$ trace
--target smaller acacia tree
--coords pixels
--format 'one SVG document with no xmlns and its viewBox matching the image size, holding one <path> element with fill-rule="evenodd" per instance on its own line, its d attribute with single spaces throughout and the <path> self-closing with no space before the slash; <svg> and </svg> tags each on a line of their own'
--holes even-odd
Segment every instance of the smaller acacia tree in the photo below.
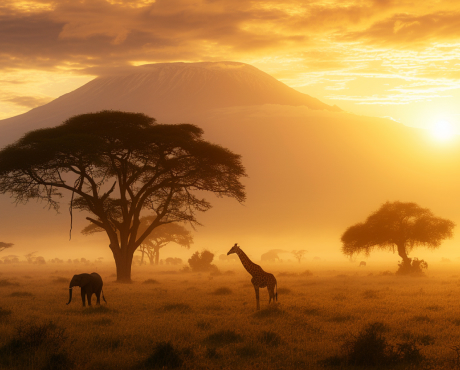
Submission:
<svg viewBox="0 0 460 370">
<path fill-rule="evenodd" d="M 0 242 L 0 252 L 1 252 L 6 249 L 9 248 L 10 248 L 15 244 L 11 243 Z"/>
<path fill-rule="evenodd" d="M 405 203 L 397 201 L 384 203 L 379 209 L 368 217 L 364 223 L 359 223 L 348 228 L 341 237 L 342 244 L 342 252 L 349 257 L 362 252 L 367 256 L 375 249 L 397 251 L 402 260 L 398 273 L 402 274 L 414 272 L 421 272 L 421 268 L 427 268 L 427 264 L 422 260 L 408 258 L 408 253 L 416 247 L 423 246 L 432 249 L 438 249 L 442 240 L 452 237 L 452 232 L 455 225 L 452 221 L 436 217 L 429 209 L 423 208 L 414 203 Z"/>
<path fill-rule="evenodd" d="M 291 252 L 298 261 L 300 264 L 301 260 L 308 251 L 306 250 L 293 250 Z"/>
</svg>

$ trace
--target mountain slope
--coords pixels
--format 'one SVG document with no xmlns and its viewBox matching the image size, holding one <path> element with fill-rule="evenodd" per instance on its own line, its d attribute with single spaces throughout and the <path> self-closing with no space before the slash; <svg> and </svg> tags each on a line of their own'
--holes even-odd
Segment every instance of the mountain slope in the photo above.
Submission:
<svg viewBox="0 0 460 370">
<path fill-rule="evenodd" d="M 170 119 L 203 113 L 211 109 L 238 106 L 245 106 L 269 104 L 276 104 L 292 106 L 305 106 L 314 110 L 341 111 L 336 105 L 332 107 L 308 95 L 299 92 L 252 66 L 243 63 L 229 62 L 217 63 L 167 63 L 148 65 L 133 68 L 131 72 L 113 76 L 97 78 L 72 92 L 64 95 L 45 105 L 34 109 L 22 115 L 0 121 L 0 129 L 5 139 L 15 139 L 22 133 L 35 128 L 57 125 L 69 117 L 78 114 L 109 109 L 143 112 L 160 120 Z"/>
</svg>

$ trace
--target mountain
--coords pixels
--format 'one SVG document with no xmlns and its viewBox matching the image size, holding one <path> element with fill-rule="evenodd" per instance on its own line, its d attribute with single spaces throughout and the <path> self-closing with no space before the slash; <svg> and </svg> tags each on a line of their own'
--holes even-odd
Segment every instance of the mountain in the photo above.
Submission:
<svg viewBox="0 0 460 370">
<path fill-rule="evenodd" d="M 243 180 L 247 189 L 247 200 L 243 206 L 232 200 L 207 195 L 214 207 L 198 217 L 205 226 L 195 232 L 195 243 L 189 252 L 171 245 L 163 255 L 190 254 L 205 247 L 218 254 L 225 253 L 236 241 L 257 260 L 262 253 L 272 249 L 295 250 L 308 249 L 310 258 L 317 256 L 345 261 L 340 252 L 340 237 L 347 227 L 363 220 L 386 201 L 415 202 L 432 210 L 435 215 L 460 222 L 460 209 L 456 204 L 458 189 L 456 179 L 460 178 L 460 142 L 456 141 L 441 145 L 431 140 L 424 130 L 407 127 L 391 120 L 353 115 L 297 92 L 259 70 L 246 64 L 226 62 L 222 63 L 175 63 L 144 66 L 115 76 L 98 78 L 48 104 L 16 117 L 0 121 L 0 139 L 4 145 L 33 128 L 57 125 L 70 116 L 84 112 L 108 109 L 143 112 L 165 123 L 189 122 L 204 128 L 205 139 L 224 146 L 241 155 L 249 177 Z M 86 237 L 78 233 L 86 223 L 83 215 L 74 214 L 72 241 L 68 242 L 70 218 L 67 213 L 59 215 L 43 209 L 43 205 L 31 203 L 26 206 L 13 206 L 6 195 L 0 198 L 0 234 L 3 241 L 15 243 L 16 253 L 55 249 L 55 254 L 44 257 L 86 257 L 85 251 L 93 250 L 99 255 L 110 256 L 104 236 Z M 458 238 L 443 243 L 442 249 L 454 253 Z M 416 251 L 410 256 L 430 259 L 427 251 Z M 395 266 L 399 257 L 387 254 Z M 66 210 L 66 197 L 61 208 Z"/>
<path fill-rule="evenodd" d="M 55 126 L 71 116 L 87 112 L 94 112 L 107 109 L 142 112 L 161 120 L 188 117 L 192 114 L 203 113 L 211 109 L 238 106 L 250 106 L 268 104 L 275 104 L 291 106 L 305 106 L 314 110 L 341 111 L 337 106 L 330 106 L 308 95 L 299 92 L 252 66 L 242 63 L 230 62 L 204 63 L 165 63 L 139 66 L 121 74 L 97 78 L 70 93 L 64 95 L 43 106 L 37 107 L 24 114 L 0 121 L 0 128 L 5 139 L 15 139 L 24 132 L 41 127 Z"/>
</svg>

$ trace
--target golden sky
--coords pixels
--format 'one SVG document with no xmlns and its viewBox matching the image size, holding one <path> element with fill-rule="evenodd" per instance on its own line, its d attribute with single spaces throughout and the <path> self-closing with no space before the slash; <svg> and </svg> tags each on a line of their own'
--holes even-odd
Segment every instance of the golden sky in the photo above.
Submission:
<svg viewBox="0 0 460 370">
<path fill-rule="evenodd" d="M 2 0 L 0 4 L 0 119 L 18 115 L 73 90 L 97 76 L 124 66 L 160 62 L 236 61 L 248 63 L 272 75 L 288 85 L 352 113 L 391 118 L 410 126 L 427 127 L 442 119 L 460 128 L 460 62 L 460 5 L 457 0 L 403 1 L 381 0 L 305 1 L 289 0 L 275 1 L 225 0 L 32 0 L 28 1 Z"/>
</svg>

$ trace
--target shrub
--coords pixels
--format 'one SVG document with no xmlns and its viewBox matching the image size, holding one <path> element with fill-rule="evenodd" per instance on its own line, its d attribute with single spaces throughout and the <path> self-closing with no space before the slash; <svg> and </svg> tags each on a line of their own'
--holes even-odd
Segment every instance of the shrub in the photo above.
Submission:
<svg viewBox="0 0 460 370">
<path fill-rule="evenodd" d="M 307 270 L 301 273 L 299 274 L 302 276 L 313 276 L 313 273 L 309 270 Z"/>
<path fill-rule="evenodd" d="M 242 336 L 238 334 L 231 330 L 223 330 L 212 334 L 205 338 L 204 342 L 208 345 L 215 346 L 221 346 L 233 343 L 241 342 L 243 340 Z"/>
<path fill-rule="evenodd" d="M 184 312 L 191 311 L 191 307 L 187 304 L 181 303 L 176 303 L 174 304 L 167 304 L 163 306 L 163 310 L 166 311 L 177 311 Z"/>
<path fill-rule="evenodd" d="M 212 267 L 211 263 L 214 257 L 214 254 L 207 250 L 203 250 L 201 253 L 197 251 L 192 256 L 188 261 L 189 264 L 192 271 L 208 271 L 212 269 Z"/>
<path fill-rule="evenodd" d="M 155 345 L 153 354 L 145 361 L 145 366 L 149 368 L 160 368 L 158 369 L 167 368 L 177 368 L 181 366 L 183 362 L 180 355 L 179 351 L 169 342 L 161 341 L 163 342 L 159 342 Z"/>
</svg>

